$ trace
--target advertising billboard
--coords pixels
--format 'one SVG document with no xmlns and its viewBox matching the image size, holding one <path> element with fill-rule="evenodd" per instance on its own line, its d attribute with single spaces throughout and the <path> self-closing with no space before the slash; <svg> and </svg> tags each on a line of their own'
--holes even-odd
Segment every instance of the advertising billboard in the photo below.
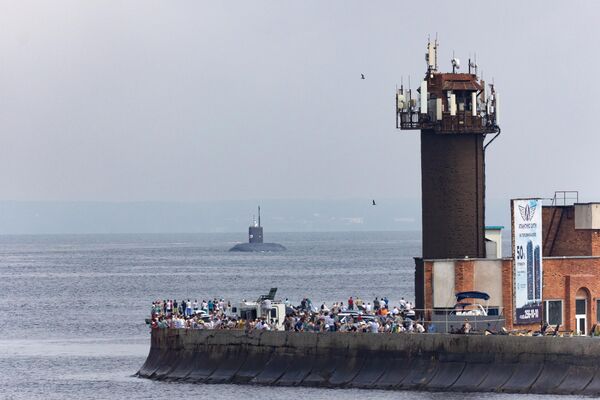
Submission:
<svg viewBox="0 0 600 400">
<path fill-rule="evenodd" d="M 542 322 L 542 270 L 542 201 L 538 199 L 511 199 L 512 221 L 513 266 L 515 321 L 516 324 L 529 324 Z"/>
</svg>

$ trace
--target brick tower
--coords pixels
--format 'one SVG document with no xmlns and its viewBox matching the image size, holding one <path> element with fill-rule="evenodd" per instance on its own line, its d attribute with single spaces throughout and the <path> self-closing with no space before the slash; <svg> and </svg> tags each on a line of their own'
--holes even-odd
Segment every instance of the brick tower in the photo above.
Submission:
<svg viewBox="0 0 600 400">
<path fill-rule="evenodd" d="M 492 84 L 487 94 L 484 81 L 477 78 L 477 65 L 469 60 L 467 73 L 459 73 L 460 63 L 457 58 L 452 58 L 452 73 L 438 72 L 437 59 L 438 41 L 428 43 L 426 56 L 427 72 L 416 93 L 401 86 L 396 95 L 397 110 L 396 125 L 401 130 L 421 130 L 422 217 L 423 259 L 465 258 L 485 258 L 485 203 L 485 149 L 500 133 L 498 122 L 498 97 Z M 495 135 L 488 142 L 484 144 L 487 134 Z"/>
</svg>

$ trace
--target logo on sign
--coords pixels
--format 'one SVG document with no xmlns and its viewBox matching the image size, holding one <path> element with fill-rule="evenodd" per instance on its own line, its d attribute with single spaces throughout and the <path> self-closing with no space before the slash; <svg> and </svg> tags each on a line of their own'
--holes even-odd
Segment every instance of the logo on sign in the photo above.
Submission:
<svg viewBox="0 0 600 400">
<path fill-rule="evenodd" d="M 519 209 L 520 213 L 521 216 L 524 221 L 531 221 L 533 218 L 535 214 L 536 209 L 536 205 L 525 204 L 527 205 L 523 206 L 519 205 Z"/>
</svg>

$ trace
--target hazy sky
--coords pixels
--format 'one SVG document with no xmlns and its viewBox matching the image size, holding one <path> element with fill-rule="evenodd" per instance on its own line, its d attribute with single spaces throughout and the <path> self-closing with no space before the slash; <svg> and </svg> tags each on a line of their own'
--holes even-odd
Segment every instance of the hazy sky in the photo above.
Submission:
<svg viewBox="0 0 600 400">
<path fill-rule="evenodd" d="M 501 98 L 501 136 L 487 152 L 487 197 L 496 198 L 552 194 L 554 190 L 579 189 L 583 201 L 600 201 L 599 152 L 600 81 L 596 76 L 600 58 L 600 2 L 534 1 L 495 2 L 433 1 L 424 2 L 286 1 L 1 1 L 0 6 L 0 200 L 139 200 L 190 201 L 260 198 L 415 198 L 420 196 L 419 133 L 395 131 L 394 91 L 402 76 L 420 80 L 425 70 L 424 52 L 428 34 L 440 36 L 440 69 L 449 70 L 452 51 L 464 62 L 474 51 L 486 80 L 494 79 Z"/>
</svg>

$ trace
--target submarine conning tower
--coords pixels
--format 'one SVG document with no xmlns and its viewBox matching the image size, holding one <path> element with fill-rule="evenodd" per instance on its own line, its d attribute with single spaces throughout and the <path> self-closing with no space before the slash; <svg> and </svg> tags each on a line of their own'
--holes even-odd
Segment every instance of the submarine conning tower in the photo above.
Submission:
<svg viewBox="0 0 600 400">
<path fill-rule="evenodd" d="M 452 73 L 438 72 L 437 57 L 438 42 L 429 40 L 427 47 L 426 59 L 427 65 L 426 75 L 414 93 L 410 86 L 406 90 L 403 85 L 396 92 L 396 128 L 404 130 L 421 130 L 422 216 L 422 227 L 423 259 L 465 258 L 485 258 L 485 149 L 500 133 L 498 122 L 498 96 L 492 84 L 487 92 L 485 82 L 477 77 L 477 64 L 469 60 L 467 73 L 459 73 L 460 61 L 456 58 L 452 58 Z M 489 133 L 494 136 L 485 143 L 486 137 Z"/>
<path fill-rule="evenodd" d="M 253 225 L 250 226 L 248 230 L 248 243 L 239 243 L 233 246 L 229 251 L 254 252 L 268 252 L 283 251 L 287 249 L 279 243 L 263 243 L 263 228 L 261 224 L 260 205 L 258 208 L 258 221 L 253 217 Z"/>
<path fill-rule="evenodd" d="M 248 235 L 249 243 L 263 243 L 263 229 L 260 222 L 260 206 L 258 206 L 258 223 L 255 219 L 253 226 L 249 226 L 249 233 Z"/>
</svg>

